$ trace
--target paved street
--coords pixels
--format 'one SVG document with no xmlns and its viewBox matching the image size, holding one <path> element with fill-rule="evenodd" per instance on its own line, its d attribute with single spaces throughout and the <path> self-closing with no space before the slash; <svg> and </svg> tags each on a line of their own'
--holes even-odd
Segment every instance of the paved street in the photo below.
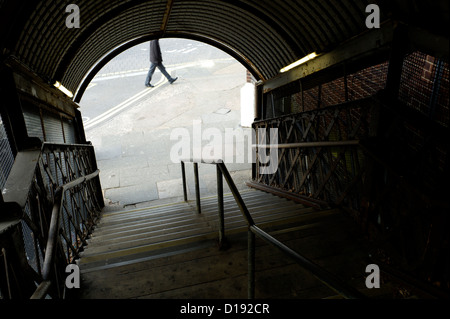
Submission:
<svg viewBox="0 0 450 319">
<path fill-rule="evenodd" d="M 162 39 L 160 42 L 165 66 L 170 74 L 179 79 L 171 86 L 157 69 L 152 82 L 156 88 L 145 88 L 144 82 L 149 65 L 148 56 L 148 43 L 141 44 L 121 54 L 104 67 L 93 80 L 80 103 L 86 131 L 86 138 L 93 143 L 96 151 L 102 186 L 107 205 L 134 206 L 144 205 L 149 201 L 160 199 L 168 201 L 179 200 L 182 195 L 181 170 L 180 164 L 172 160 L 170 154 L 181 137 L 170 138 L 171 133 L 182 128 L 189 132 L 189 144 L 193 149 L 193 124 L 200 125 L 203 133 L 209 128 L 217 129 L 223 134 L 228 129 L 249 131 L 250 128 L 240 128 L 240 91 L 246 82 L 246 69 L 229 56 L 213 47 L 195 41 L 179 39 Z M 205 196 L 215 193 L 216 170 L 214 165 L 199 165 L 201 194 Z M 246 156 L 246 163 L 232 163 L 227 165 L 239 188 L 245 188 L 244 182 L 251 177 L 251 162 Z M 190 199 L 194 198 L 194 185 L 192 165 L 186 163 L 186 169 Z M 247 152 L 248 142 L 237 140 L 235 148 L 238 153 Z M 202 142 L 203 147 L 212 141 L 210 137 L 204 136 Z"/>
</svg>

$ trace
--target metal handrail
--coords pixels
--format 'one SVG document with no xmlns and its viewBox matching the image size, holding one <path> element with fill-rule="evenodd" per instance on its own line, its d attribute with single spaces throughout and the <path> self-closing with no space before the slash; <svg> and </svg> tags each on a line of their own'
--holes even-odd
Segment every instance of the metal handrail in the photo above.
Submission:
<svg viewBox="0 0 450 319">
<path fill-rule="evenodd" d="M 187 202 L 186 181 L 184 163 L 191 162 L 195 165 L 200 163 L 217 165 L 217 178 L 224 177 L 239 208 L 248 226 L 248 278 L 248 295 L 249 299 L 253 299 L 255 295 L 255 235 L 256 235 L 280 250 L 317 278 L 317 279 L 343 297 L 350 299 L 362 299 L 366 297 L 359 291 L 343 282 L 333 274 L 324 269 L 293 250 L 258 227 L 255 223 L 242 198 L 228 170 L 222 160 L 219 159 L 207 161 L 200 159 L 181 159 L 184 199 Z M 223 201 L 221 204 L 219 198 L 219 211 L 221 228 L 219 241 L 223 240 L 224 234 L 223 207 Z M 198 188 L 198 169 L 195 169 L 196 191 L 196 195 L 198 212 L 200 213 L 200 204 Z"/>
<path fill-rule="evenodd" d="M 59 230 L 59 220 L 64 200 L 64 194 L 66 191 L 95 178 L 99 175 L 99 169 L 88 175 L 80 177 L 57 188 L 55 193 L 50 224 L 46 246 L 42 275 L 42 281 L 36 289 L 30 299 L 40 299 L 44 298 L 52 284 L 50 279 L 51 267 L 52 267 Z"/>
<path fill-rule="evenodd" d="M 361 141 L 357 140 L 346 140 L 342 141 L 328 141 L 308 142 L 294 143 L 272 144 L 255 144 L 251 146 L 259 149 L 267 149 L 274 148 L 278 149 L 289 148 L 304 148 L 315 147 L 313 148 L 320 147 L 329 147 L 350 146 L 359 145 Z"/>
</svg>

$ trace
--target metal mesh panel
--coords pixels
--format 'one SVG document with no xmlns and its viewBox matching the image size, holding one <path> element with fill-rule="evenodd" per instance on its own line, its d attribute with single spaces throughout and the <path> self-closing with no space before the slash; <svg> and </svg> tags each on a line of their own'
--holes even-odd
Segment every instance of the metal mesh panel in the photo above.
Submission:
<svg viewBox="0 0 450 319">
<path fill-rule="evenodd" d="M 21 225 L 22 223 L 22 234 L 23 238 L 26 257 L 28 262 L 32 269 L 38 273 L 39 273 L 39 269 L 38 262 L 40 266 L 41 264 L 39 260 L 38 257 L 40 254 L 36 252 L 35 239 L 34 234 L 30 228 L 25 221 L 22 220 Z"/>
<path fill-rule="evenodd" d="M 68 165 L 66 161 L 66 154 L 63 152 L 59 152 L 58 155 L 60 168 L 60 172 L 61 172 L 63 177 L 62 178 L 63 184 L 67 183 L 69 181 L 74 179 L 76 177 L 69 173 L 70 172 L 67 165 Z"/>
<path fill-rule="evenodd" d="M 404 59 L 399 98 L 409 106 L 426 114 L 430 112 L 429 106 L 433 83 L 434 65 L 432 57 L 429 57 L 425 54 L 419 52 L 415 52 Z"/>
<path fill-rule="evenodd" d="M 421 52 L 415 52 L 405 57 L 401 78 L 401 84 L 399 92 L 399 99 L 408 106 L 422 113 L 435 120 L 448 128 L 449 118 L 449 102 L 448 98 L 449 88 L 449 67 L 447 63 L 440 59 L 433 57 Z"/>
<path fill-rule="evenodd" d="M 319 89 L 317 86 L 303 92 L 303 99 L 304 99 L 303 103 L 304 107 L 304 111 L 314 110 L 315 109 L 319 108 Z"/>
<path fill-rule="evenodd" d="M 342 77 L 333 81 L 323 84 L 321 88 L 321 107 L 325 107 L 343 103 L 346 101 L 345 90 L 345 81 L 343 77 Z"/>
<path fill-rule="evenodd" d="M 298 81 L 293 82 L 272 91 L 265 95 L 264 100 L 264 111 L 263 118 L 267 119 L 300 112 L 313 110 L 331 106 L 341 104 L 347 101 L 354 101 L 363 99 L 374 95 L 380 90 L 385 88 L 387 78 L 388 62 L 383 63 L 373 66 L 364 69 L 328 82 L 312 86 L 306 89 L 302 89 L 302 84 Z M 306 79 L 303 85 L 306 86 Z"/>
<path fill-rule="evenodd" d="M 385 88 L 387 77 L 388 65 L 388 61 L 383 63 L 369 67 L 349 75 L 348 75 L 347 79 L 347 83 L 348 95 L 349 100 L 356 100 L 368 97 L 374 95 L 378 91 Z"/>
<path fill-rule="evenodd" d="M 66 236 L 68 240 L 70 240 L 71 226 L 69 220 L 69 214 L 70 214 L 67 209 L 67 205 L 65 205 L 62 210 L 61 213 L 62 213 L 60 217 L 60 226 L 63 231 L 62 233 Z M 70 249 L 69 242 L 67 242 L 65 238 L 61 235 L 61 241 L 62 245 L 64 248 L 65 255 L 67 259 L 68 263 L 70 261 L 68 256 L 69 256 Z M 67 200 L 70 200 L 70 198 L 66 192 L 64 195 L 66 204 L 68 204 Z"/>
<path fill-rule="evenodd" d="M 449 107 L 449 64 L 442 61 L 439 61 L 442 63 L 439 72 L 437 76 L 440 77 L 439 86 L 435 88 L 437 93 L 436 101 L 436 105 L 434 113 L 434 120 L 447 128 L 449 125 L 450 110 Z"/>
<path fill-rule="evenodd" d="M 0 113 L 0 191 L 4 186 L 11 170 L 12 166 L 14 162 L 14 156 L 12 151 L 10 145 L 3 123 L 2 118 Z"/>
</svg>

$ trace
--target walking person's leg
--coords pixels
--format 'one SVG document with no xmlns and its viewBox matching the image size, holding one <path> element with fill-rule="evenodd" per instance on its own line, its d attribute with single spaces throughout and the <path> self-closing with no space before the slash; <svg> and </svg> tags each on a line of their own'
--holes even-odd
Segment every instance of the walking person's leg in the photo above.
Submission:
<svg viewBox="0 0 450 319">
<path fill-rule="evenodd" d="M 167 71 L 166 70 L 166 69 L 162 63 L 157 64 L 158 68 L 161 72 L 168 80 L 170 83 L 171 84 L 176 80 L 178 79 L 176 78 L 172 78 L 170 74 L 169 75 Z"/>
<path fill-rule="evenodd" d="M 150 68 L 147 75 L 145 82 L 145 85 L 148 87 L 152 87 L 151 83 L 150 83 L 154 72 L 157 66 L 157 64 L 153 63 L 151 63 Z"/>
</svg>

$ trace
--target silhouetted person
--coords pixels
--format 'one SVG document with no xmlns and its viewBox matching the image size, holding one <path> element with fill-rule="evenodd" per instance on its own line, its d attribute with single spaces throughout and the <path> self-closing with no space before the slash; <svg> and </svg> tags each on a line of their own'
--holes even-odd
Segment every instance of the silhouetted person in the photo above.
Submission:
<svg viewBox="0 0 450 319">
<path fill-rule="evenodd" d="M 161 72 L 168 80 L 170 84 L 171 84 L 177 80 L 177 77 L 173 78 L 169 75 L 164 66 L 162 63 L 162 57 L 158 39 L 150 41 L 150 60 L 151 64 L 147 76 L 145 83 L 146 87 L 154 87 L 151 83 L 152 76 L 156 68 L 157 67 Z"/>
</svg>

